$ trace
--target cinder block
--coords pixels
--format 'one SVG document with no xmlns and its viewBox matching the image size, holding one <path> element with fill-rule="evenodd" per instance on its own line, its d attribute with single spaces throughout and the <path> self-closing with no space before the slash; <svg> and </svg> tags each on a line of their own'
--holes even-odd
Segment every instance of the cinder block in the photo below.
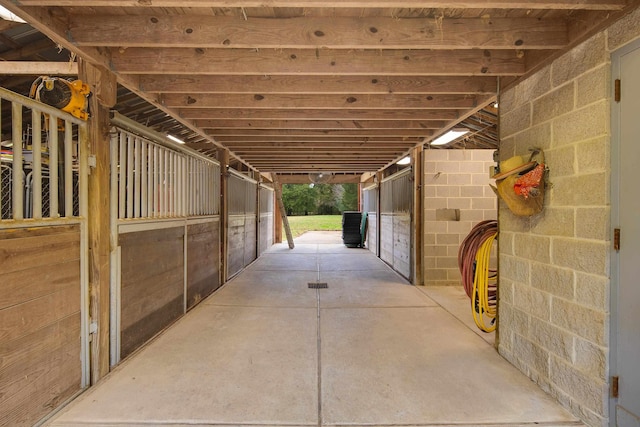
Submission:
<svg viewBox="0 0 640 427">
<path fill-rule="evenodd" d="M 451 173 L 446 175 L 447 177 L 447 181 L 449 185 L 469 185 L 473 182 L 471 181 L 472 175 L 467 173 L 466 173 Z"/>
<path fill-rule="evenodd" d="M 527 285 L 520 284 L 514 282 L 514 305 L 523 311 L 541 319 L 548 320 L 550 319 L 551 307 L 551 295 L 545 292 L 542 292 Z"/>
<path fill-rule="evenodd" d="M 446 246 L 430 246 L 425 248 L 424 249 L 424 256 L 440 257 L 447 256 L 447 250 Z"/>
<path fill-rule="evenodd" d="M 575 295 L 575 281 L 573 271 L 568 269 L 561 268 L 551 265 L 533 262 L 531 268 L 531 285 L 541 290 L 569 300 L 573 300 Z"/>
<path fill-rule="evenodd" d="M 425 272 L 425 281 L 430 281 L 447 280 L 447 270 L 445 269 L 440 269 L 436 268 L 434 269 L 426 269 Z"/>
<path fill-rule="evenodd" d="M 461 220 L 465 221 L 469 221 L 473 223 L 477 223 L 485 220 L 485 210 L 469 209 L 461 209 Z"/>
<path fill-rule="evenodd" d="M 431 146 L 427 146 L 430 148 L 424 150 L 423 154 L 426 162 L 431 162 L 444 161 L 448 160 L 448 151 L 452 151 L 445 149 L 439 149 L 431 148 Z"/>
<path fill-rule="evenodd" d="M 633 12 L 618 21 L 608 28 L 607 32 L 608 36 L 608 47 L 610 51 L 613 51 L 632 40 L 640 37 L 640 9 L 636 8 Z"/>
<path fill-rule="evenodd" d="M 440 257 L 436 258 L 436 268 L 443 269 L 452 269 L 457 271 L 459 271 L 455 269 L 458 269 L 457 258 L 445 257 Z M 451 279 L 450 275 L 448 275 L 448 279 Z M 455 277 L 459 277 L 459 273 L 458 275 Z"/>
<path fill-rule="evenodd" d="M 452 197 L 460 197 L 460 188 L 461 187 L 457 186 L 447 185 L 449 186 L 437 186 L 436 189 L 436 193 L 437 197 L 447 198 Z"/>
<path fill-rule="evenodd" d="M 460 196 L 463 197 L 469 197 L 473 198 L 478 197 L 484 197 L 484 186 L 478 185 L 476 186 L 465 186 L 459 187 L 460 189 Z"/>
<path fill-rule="evenodd" d="M 544 320 L 536 318 L 531 318 L 530 325 L 530 336 L 533 341 L 548 350 L 553 354 L 569 362 L 573 361 L 574 347 L 574 336 L 552 324 Z"/>
<path fill-rule="evenodd" d="M 438 161 L 436 164 L 436 170 L 437 172 L 448 173 L 457 173 L 461 171 L 461 162 L 457 161 Z"/>
<path fill-rule="evenodd" d="M 552 262 L 557 265 L 567 267 L 582 272 L 601 275 L 607 275 L 608 259 L 608 244 L 605 242 L 564 238 L 554 238 L 552 248 Z"/>
<path fill-rule="evenodd" d="M 575 110 L 562 117 L 552 121 L 553 131 L 553 146 L 556 147 L 564 145 L 592 139 L 601 136 L 606 136 L 608 131 L 609 121 L 609 112 L 607 100 L 599 103 L 591 104 L 583 108 Z"/>
<path fill-rule="evenodd" d="M 585 375 L 573 366 L 557 357 L 551 356 L 551 377 L 554 383 L 582 405 L 600 415 L 604 414 L 604 407 L 603 403 L 607 388 L 605 383 L 589 376 Z"/>
<path fill-rule="evenodd" d="M 537 372 L 545 377 L 549 377 L 549 352 L 517 333 L 514 333 L 514 342 L 513 349 L 514 355 L 522 361 L 526 365 L 536 370 Z"/>
<path fill-rule="evenodd" d="M 576 101 L 578 108 L 597 101 L 610 98 L 610 68 L 609 64 L 604 64 L 606 65 L 597 68 L 583 75 L 576 80 Z"/>
<path fill-rule="evenodd" d="M 466 162 L 472 160 L 473 156 L 472 153 L 477 150 L 445 150 L 448 154 L 448 160 L 458 162 Z"/>
<path fill-rule="evenodd" d="M 516 152 L 516 137 L 519 135 L 508 136 L 510 137 L 505 137 L 504 133 L 500 131 L 501 137 L 499 145 L 500 149 L 500 155 L 501 159 L 505 160 L 509 158 L 514 156 Z"/>
<path fill-rule="evenodd" d="M 592 140 L 581 142 L 576 145 L 577 170 L 580 174 L 597 172 L 608 171 L 610 167 L 610 140 L 608 136 L 604 136 Z"/>
<path fill-rule="evenodd" d="M 499 206 L 499 213 L 500 231 L 505 230 L 515 232 L 530 232 L 531 226 L 530 219 L 513 215 L 508 209 L 505 204 L 505 203 L 498 200 Z"/>
<path fill-rule="evenodd" d="M 514 254 L 518 257 L 530 261 L 536 261 L 542 263 L 549 263 L 551 259 L 550 251 L 551 245 L 551 237 L 540 236 L 529 234 L 516 234 L 514 237 Z"/>
<path fill-rule="evenodd" d="M 437 172 L 433 174 L 425 174 L 424 180 L 424 184 L 425 186 L 432 185 L 447 185 L 448 183 L 448 176 L 449 175 Z"/>
<path fill-rule="evenodd" d="M 432 175 L 437 172 L 436 166 L 438 162 L 434 161 L 425 161 L 424 164 L 424 175 L 430 174 Z"/>
<path fill-rule="evenodd" d="M 575 90 L 573 81 L 557 88 L 534 101 L 533 104 L 532 123 L 535 125 L 557 117 L 567 113 L 574 109 Z"/>
<path fill-rule="evenodd" d="M 497 210 L 495 209 L 485 209 L 487 210 L 483 210 L 483 220 L 496 220 L 497 218 Z"/>
<path fill-rule="evenodd" d="M 453 209 L 461 210 L 462 209 L 470 209 L 472 200 L 475 201 L 475 199 L 466 198 L 458 197 L 450 197 L 448 200 L 448 208 Z"/>
<path fill-rule="evenodd" d="M 513 246 L 514 234 L 510 232 L 506 231 L 500 231 L 498 237 L 500 253 L 508 255 L 513 255 Z"/>
<path fill-rule="evenodd" d="M 472 199 L 471 208 L 480 210 L 489 209 L 495 208 L 496 203 L 496 199 L 494 198 L 487 198 L 481 197 L 483 198 L 474 198 Z"/>
<path fill-rule="evenodd" d="M 488 171 L 487 172 L 477 173 L 475 173 L 471 174 L 471 184 L 474 185 L 488 185 L 492 182 L 490 177 Z"/>
<path fill-rule="evenodd" d="M 579 208 L 576 209 L 576 236 L 580 238 L 591 239 L 609 241 L 610 229 L 610 210 L 609 206 L 603 206 L 601 207 Z"/>
<path fill-rule="evenodd" d="M 422 189 L 425 199 L 430 199 L 428 198 L 436 197 L 436 189 L 440 186 L 423 186 L 423 189 Z"/>
<path fill-rule="evenodd" d="M 529 77 L 516 87 L 516 103 L 521 104 L 534 100 L 551 90 L 551 66 L 546 66 Z"/>
<path fill-rule="evenodd" d="M 553 87 L 557 87 L 602 64 L 606 63 L 607 59 L 607 52 L 605 42 L 605 32 L 600 32 L 581 44 L 571 50 L 553 62 L 551 73 L 552 83 Z"/>
<path fill-rule="evenodd" d="M 498 99 L 500 110 L 505 111 L 510 111 L 514 109 L 519 106 L 516 102 L 516 89 L 517 88 L 513 87 L 509 89 L 501 92 Z"/>
<path fill-rule="evenodd" d="M 540 148 L 545 150 L 551 147 L 552 140 L 551 129 L 551 122 L 546 122 L 531 127 L 516 135 L 515 138 L 515 151 L 513 155 L 518 154 L 522 155 L 524 154 L 528 154 L 530 148 Z M 510 157 L 512 156 L 506 156 L 503 160 Z M 501 158 L 502 156 L 502 144 L 501 146 Z"/>
<path fill-rule="evenodd" d="M 427 207 L 430 209 L 440 209 L 447 208 L 447 200 L 449 200 L 445 197 L 434 197 L 427 200 Z"/>
<path fill-rule="evenodd" d="M 432 269 L 436 267 L 436 257 L 424 257 L 423 260 L 423 268 L 428 269 Z"/>
<path fill-rule="evenodd" d="M 436 209 L 436 221 L 460 221 L 460 209 L 453 209 L 445 208 L 443 209 Z"/>
<path fill-rule="evenodd" d="M 459 234 L 452 234 L 447 233 L 443 234 L 438 234 L 436 237 L 436 243 L 440 245 L 459 245 L 461 241 L 461 238 Z"/>
<path fill-rule="evenodd" d="M 575 148 L 572 144 L 568 146 L 563 146 L 558 148 L 545 151 L 545 161 L 549 169 L 549 179 L 553 182 L 554 177 L 574 175 L 576 172 L 576 163 Z"/>
<path fill-rule="evenodd" d="M 606 380 L 607 361 L 606 359 L 607 349 L 580 338 L 575 338 L 575 355 L 574 366 L 581 371 L 590 377 L 594 377 L 604 381 Z"/>
<path fill-rule="evenodd" d="M 609 177 L 604 173 L 595 173 L 593 174 L 565 177 L 558 177 L 552 181 L 553 185 L 551 192 L 551 202 L 555 206 L 602 206 L 608 204 L 609 200 Z"/>
<path fill-rule="evenodd" d="M 476 161 L 488 162 L 493 163 L 493 156 L 494 150 L 478 149 L 474 150 L 468 150 L 466 151 L 471 151 L 473 160 Z"/>
<path fill-rule="evenodd" d="M 424 229 L 425 233 L 437 234 L 440 233 L 446 233 L 447 231 L 447 224 L 446 222 L 434 221 L 425 221 L 424 224 Z"/>
<path fill-rule="evenodd" d="M 551 306 L 551 323 L 567 330 L 585 339 L 602 346 L 606 345 L 607 335 L 605 319 L 605 315 L 603 312 L 572 302 L 559 298 L 553 296 Z"/>
<path fill-rule="evenodd" d="M 550 236 L 563 236 L 570 237 L 574 236 L 575 212 L 574 208 L 555 207 L 551 206 L 545 208 L 542 212 L 531 219 L 531 233 Z"/>
<path fill-rule="evenodd" d="M 521 106 L 520 106 L 513 110 L 501 113 L 500 122 L 500 135 L 502 139 L 515 134 L 524 130 L 531 126 L 531 103 L 527 103 Z"/>
<path fill-rule="evenodd" d="M 461 167 L 460 171 L 468 173 L 484 173 L 489 174 L 489 169 L 485 167 L 485 162 L 481 161 L 468 161 L 466 162 L 460 163 Z"/>
<path fill-rule="evenodd" d="M 606 312 L 609 310 L 609 290 L 610 282 L 608 277 L 604 276 L 581 273 L 577 272 L 576 275 L 576 302 L 599 311 Z"/>
<path fill-rule="evenodd" d="M 500 277 L 498 287 L 499 285 L 499 292 L 500 306 L 504 303 L 508 303 L 509 305 L 513 305 L 513 282 L 506 278 Z"/>
</svg>

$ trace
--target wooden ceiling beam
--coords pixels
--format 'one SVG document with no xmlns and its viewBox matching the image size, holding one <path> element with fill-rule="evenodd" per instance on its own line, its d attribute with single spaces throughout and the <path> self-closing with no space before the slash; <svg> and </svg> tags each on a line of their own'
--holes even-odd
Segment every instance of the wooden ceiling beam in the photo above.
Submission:
<svg viewBox="0 0 640 427">
<path fill-rule="evenodd" d="M 316 110 L 310 109 L 235 109 L 219 108 L 215 109 L 203 108 L 178 108 L 174 110 L 177 115 L 185 119 L 194 120 L 200 119 L 249 120 L 257 119 L 268 120 L 308 120 L 312 118 L 316 120 L 455 120 L 462 115 L 462 111 L 456 110 L 404 110 L 382 109 L 369 110 L 357 109 L 343 109 L 345 108 Z"/>
<path fill-rule="evenodd" d="M 246 109 L 337 109 L 344 108 L 377 109 L 458 109 L 471 108 L 479 103 L 478 96 L 474 95 L 406 95 L 389 94 L 383 95 L 342 95 L 324 94 L 320 95 L 270 94 L 223 94 L 217 95 L 207 94 L 192 93 L 188 94 L 162 94 L 159 101 L 169 108 L 223 108 L 230 109 L 237 108 Z"/>
<path fill-rule="evenodd" d="M 497 90 L 497 78 L 478 76 L 387 76 L 382 75 L 354 76 L 338 76 L 334 75 L 320 76 L 276 75 L 234 75 L 228 76 L 206 75 L 138 75 L 137 77 L 140 89 L 150 93 L 253 93 L 304 94 L 429 94 L 437 93 L 458 94 L 495 94 Z"/>
<path fill-rule="evenodd" d="M 292 121 L 282 120 L 277 121 L 263 120 L 254 120 L 250 121 L 240 120 L 195 120 L 195 125 L 204 129 L 280 129 L 387 129 L 391 128 L 400 129 L 439 129 L 445 124 L 443 120 L 427 121 L 410 121 L 376 120 L 372 121 L 366 120 L 352 120 L 348 121 L 326 120 L 317 120 L 296 120 Z"/>
<path fill-rule="evenodd" d="M 449 18 L 438 20 L 427 18 L 398 19 L 391 17 L 300 17 L 281 19 L 234 16 L 183 15 L 114 15 L 92 14 L 88 15 L 70 15 L 69 20 L 69 37 L 78 45 L 98 46 L 168 48 L 317 49 L 560 49 L 568 43 L 566 21 L 559 19 L 515 18 Z M 137 31 L 123 31 L 122 28 L 135 28 Z"/>
<path fill-rule="evenodd" d="M 242 147 L 243 146 L 270 146 L 274 147 L 281 146 L 292 146 L 298 143 L 302 149 L 315 146 L 324 147 L 351 145 L 353 144 L 360 145 L 372 144 L 373 147 L 378 144 L 393 145 L 398 145 L 415 144 L 421 142 L 421 137 L 398 138 L 396 137 L 314 137 L 289 136 L 270 137 L 260 136 L 219 136 L 217 140 L 226 145 Z"/>
<path fill-rule="evenodd" d="M 95 7 L 101 6 L 116 7 L 152 7 L 156 8 L 165 7 L 187 8 L 191 7 L 195 8 L 199 7 L 214 8 L 244 7 L 301 8 L 416 8 L 441 8 L 466 9 L 471 8 L 498 9 L 549 9 L 572 10 L 578 8 L 600 10 L 618 10 L 624 7 L 626 3 L 624 0 L 487 0 L 482 2 L 481 6 L 468 0 L 431 0 L 427 1 L 415 0 L 275 0 L 243 0 L 239 1 L 225 0 L 155 0 L 151 1 L 129 0 L 92 0 L 85 5 Z M 24 6 L 78 6 L 78 0 L 20 0 L 19 3 Z"/>
<path fill-rule="evenodd" d="M 222 129 L 210 134 L 215 137 L 220 136 L 251 136 L 264 137 L 268 136 L 273 137 L 289 136 L 300 137 L 326 137 L 330 136 L 339 137 L 371 137 L 388 136 L 405 137 L 409 136 L 418 137 L 429 136 L 435 133 L 431 130 L 413 129 L 404 130 L 388 129 L 381 129 L 369 130 L 365 129 L 349 130 L 298 130 L 292 129 L 270 130 L 238 130 Z"/>
<path fill-rule="evenodd" d="M 474 76 L 521 75 L 525 70 L 524 58 L 513 50 L 377 50 L 271 49 L 248 49 L 158 48 L 150 49 L 137 47 L 128 49 L 108 48 L 111 58 L 110 65 L 115 72 L 122 74 L 193 74 L 196 69 L 198 74 L 217 75 L 371 75 Z"/>
<path fill-rule="evenodd" d="M 0 61 L 0 74 L 7 75 L 32 75 L 36 76 L 43 75 L 63 75 L 78 76 L 78 64 L 75 62 L 59 62 L 37 61 Z"/>
</svg>

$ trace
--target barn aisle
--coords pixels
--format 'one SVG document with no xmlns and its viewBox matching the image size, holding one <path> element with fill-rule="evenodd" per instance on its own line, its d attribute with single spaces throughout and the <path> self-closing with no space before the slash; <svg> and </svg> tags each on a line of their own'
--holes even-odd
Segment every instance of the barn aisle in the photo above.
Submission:
<svg viewBox="0 0 640 427">
<path fill-rule="evenodd" d="M 102 382 L 88 391 L 48 422 L 53 426 L 145 426 L 149 425 L 278 426 L 386 426 L 469 426 L 582 425 L 494 351 L 493 347 L 418 288 L 409 285 L 370 252 L 362 249 L 349 249 L 325 235 L 321 244 L 307 243 L 309 236 L 297 241 L 295 250 L 277 245 L 143 349 L 123 363 Z"/>
</svg>

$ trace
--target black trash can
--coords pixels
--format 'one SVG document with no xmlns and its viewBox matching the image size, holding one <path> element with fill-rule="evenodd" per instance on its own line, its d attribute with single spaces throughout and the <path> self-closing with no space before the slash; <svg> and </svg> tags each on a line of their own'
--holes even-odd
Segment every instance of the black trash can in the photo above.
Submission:
<svg viewBox="0 0 640 427">
<path fill-rule="evenodd" d="M 342 219 L 342 237 L 344 245 L 348 247 L 359 247 L 362 241 L 361 230 L 362 213 L 358 211 L 344 211 Z"/>
</svg>

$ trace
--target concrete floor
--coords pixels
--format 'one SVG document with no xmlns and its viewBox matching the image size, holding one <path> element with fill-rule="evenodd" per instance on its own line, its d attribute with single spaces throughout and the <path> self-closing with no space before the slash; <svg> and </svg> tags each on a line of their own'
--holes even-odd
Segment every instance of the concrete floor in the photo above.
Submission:
<svg viewBox="0 0 640 427">
<path fill-rule="evenodd" d="M 582 425 L 500 356 L 470 322 L 456 318 L 469 303 L 461 297 L 460 290 L 412 287 L 367 250 L 345 248 L 335 233 L 300 237 L 294 250 L 277 245 L 143 349 L 116 368 L 107 378 L 78 398 L 47 424 L 53 426 L 145 426 L 149 425 L 278 426 L 529 426 L 533 425 L 554 426 Z M 327 282 L 328 289 L 308 289 L 308 282 Z"/>
</svg>

